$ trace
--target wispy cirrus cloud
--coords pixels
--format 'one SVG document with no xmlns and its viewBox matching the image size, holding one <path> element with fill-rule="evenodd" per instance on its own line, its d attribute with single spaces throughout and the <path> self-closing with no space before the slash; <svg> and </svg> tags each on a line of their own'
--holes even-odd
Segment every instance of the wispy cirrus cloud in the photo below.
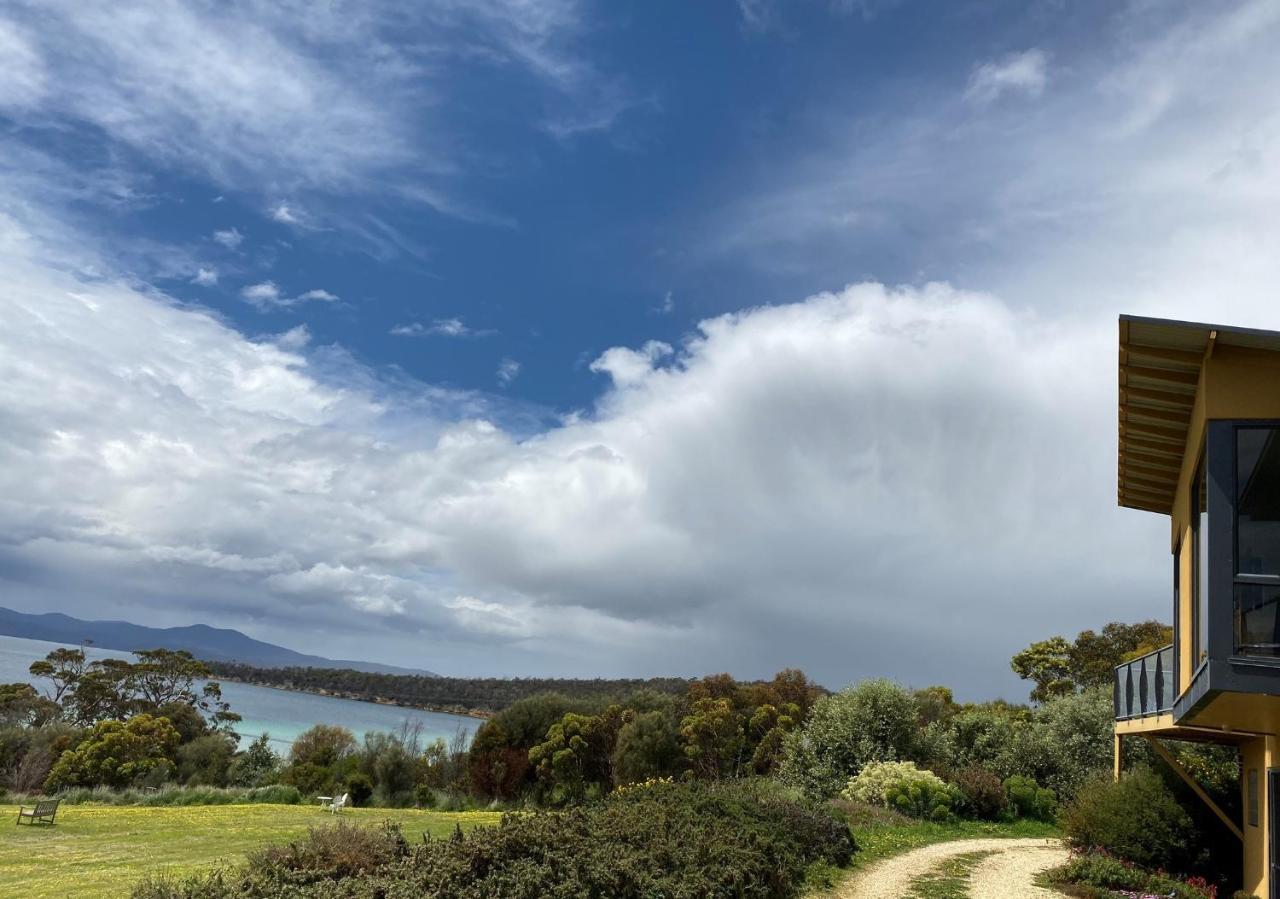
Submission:
<svg viewBox="0 0 1280 899">
<path fill-rule="evenodd" d="M 414 337 L 476 338 L 492 336 L 498 333 L 492 329 L 475 329 L 466 325 L 460 318 L 436 319 L 429 324 L 414 322 L 394 326 L 389 332 L 393 336 Z"/>
<path fill-rule="evenodd" d="M 1047 54 L 1041 49 L 1033 48 L 1006 56 L 999 60 L 985 62 L 976 67 L 971 76 L 965 92 L 966 99 L 981 104 L 991 103 L 1008 93 L 1020 93 L 1034 98 L 1043 93 L 1048 80 L 1047 68 L 1048 60 Z"/>
<path fill-rule="evenodd" d="M 519 375 L 522 367 L 520 362 L 514 359 L 508 357 L 501 360 L 497 368 L 495 375 L 497 381 L 500 386 L 505 388 L 511 385 Z"/>
</svg>

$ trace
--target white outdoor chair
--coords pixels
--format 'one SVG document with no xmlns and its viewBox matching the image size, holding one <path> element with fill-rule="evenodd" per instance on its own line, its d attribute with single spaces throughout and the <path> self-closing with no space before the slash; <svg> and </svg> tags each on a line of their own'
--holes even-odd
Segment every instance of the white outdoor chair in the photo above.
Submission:
<svg viewBox="0 0 1280 899">
<path fill-rule="evenodd" d="M 336 814 L 348 805 L 350 801 L 348 792 L 343 794 L 336 799 L 331 799 L 326 807 L 331 813 Z M 329 797 L 320 797 L 323 799 Z"/>
</svg>

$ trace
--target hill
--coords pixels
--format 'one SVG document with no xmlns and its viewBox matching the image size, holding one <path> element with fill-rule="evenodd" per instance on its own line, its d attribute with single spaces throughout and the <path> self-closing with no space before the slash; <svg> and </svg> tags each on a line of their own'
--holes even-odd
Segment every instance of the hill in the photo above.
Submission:
<svg viewBox="0 0 1280 899">
<path fill-rule="evenodd" d="M 254 639 L 236 630 L 200 624 L 180 627 L 154 628 L 121 621 L 98 621 L 78 619 L 61 613 L 28 614 L 0 607 L 0 634 L 23 638 L 76 645 L 87 639 L 96 647 L 124 651 L 158 648 L 187 651 L 196 657 L 209 662 L 238 662 L 247 665 L 269 667 L 327 668 L 353 669 L 358 671 L 435 677 L 434 672 L 356 660 L 338 660 L 302 653 L 277 645 Z"/>
</svg>

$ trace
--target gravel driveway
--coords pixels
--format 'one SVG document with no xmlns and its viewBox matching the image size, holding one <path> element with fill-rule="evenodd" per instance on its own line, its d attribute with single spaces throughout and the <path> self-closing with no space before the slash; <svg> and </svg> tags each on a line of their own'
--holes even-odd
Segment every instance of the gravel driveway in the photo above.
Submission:
<svg viewBox="0 0 1280 899">
<path fill-rule="evenodd" d="M 1009 839 L 989 838 L 953 841 L 931 845 L 879 862 L 852 878 L 833 894 L 835 899 L 901 899 L 910 895 L 911 882 L 948 858 L 972 852 L 993 851 L 993 855 L 982 860 L 973 871 L 969 896 L 973 899 L 1038 899 L 1043 896 L 1060 899 L 1061 894 L 1035 886 L 1034 879 L 1038 873 L 1066 862 L 1068 854 L 1059 841 L 1043 839 Z"/>
</svg>

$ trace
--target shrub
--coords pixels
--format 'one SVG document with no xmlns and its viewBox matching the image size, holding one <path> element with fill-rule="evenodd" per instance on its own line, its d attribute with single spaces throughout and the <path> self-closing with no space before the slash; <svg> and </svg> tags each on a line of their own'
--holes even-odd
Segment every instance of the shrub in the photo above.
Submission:
<svg viewBox="0 0 1280 899">
<path fill-rule="evenodd" d="M 1058 804 L 1054 791 L 1039 786 L 1033 779 L 1021 776 L 1013 776 L 1003 782 L 1013 813 L 1018 817 L 1052 822 L 1057 816 Z"/>
<path fill-rule="evenodd" d="M 825 809 L 786 799 L 762 784 L 655 783 L 623 790 L 605 800 L 563 810 L 509 815 L 500 826 L 429 840 L 410 850 L 394 828 L 356 833 L 350 828 L 318 828 L 306 840 L 255 854 L 240 869 L 198 876 L 180 884 L 150 881 L 135 890 L 134 899 L 264 899 L 287 895 L 294 899 L 390 896 L 430 896 L 434 899 L 475 899 L 479 897 L 607 896 L 738 897 L 785 899 L 798 893 L 807 870 L 815 864 L 844 865 L 855 850 L 847 825 Z"/>
<path fill-rule="evenodd" d="M 228 782 L 228 771 L 234 750 L 233 740 L 222 733 L 200 736 L 179 746 L 177 752 L 177 780 L 188 785 L 226 786 Z"/>
<path fill-rule="evenodd" d="M 421 808 L 433 808 L 436 803 L 435 790 L 426 784 L 417 784 L 414 789 L 414 802 L 416 807 Z"/>
<path fill-rule="evenodd" d="M 372 781 L 366 774 L 356 773 L 347 778 L 345 789 L 354 805 L 358 807 L 366 805 L 374 792 L 374 786 Z"/>
<path fill-rule="evenodd" d="M 172 770 L 172 756 L 178 744 L 178 733 L 166 719 L 143 714 L 135 716 L 127 721 L 107 720 L 98 722 L 87 737 L 74 749 L 63 753 L 51 770 L 45 783 L 45 790 L 52 791 L 73 786 L 97 786 L 126 787 L 138 781 L 157 768 L 165 766 Z"/>
<path fill-rule="evenodd" d="M 296 788 L 288 785 L 280 784 L 275 784 L 248 790 L 246 800 L 251 803 L 276 804 L 286 804 L 293 805 L 302 803 L 302 796 Z"/>
<path fill-rule="evenodd" d="M 1177 899 L 1212 899 L 1216 892 L 1200 878 L 1182 881 L 1161 873 L 1152 873 L 1132 864 L 1102 853 L 1088 853 L 1075 857 L 1065 865 L 1049 872 L 1049 879 L 1056 883 L 1071 883 L 1108 891 L 1124 891 L 1130 895 L 1155 895 Z"/>
<path fill-rule="evenodd" d="M 619 730 L 612 760 L 614 778 L 620 785 L 673 774 L 677 770 L 682 756 L 677 742 L 675 729 L 667 715 L 660 711 L 654 711 L 639 714 Z"/>
<path fill-rule="evenodd" d="M 1069 801 L 1082 786 L 1101 772 L 1111 770 L 1114 720 L 1111 689 L 1095 688 L 1049 701 L 1035 711 L 1029 724 L 1018 730 L 1013 749 L 1012 773 L 1028 776 L 1054 791 L 1062 801 Z"/>
<path fill-rule="evenodd" d="M 869 762 L 910 759 L 915 757 L 917 746 L 917 703 L 908 691 L 888 680 L 871 680 L 818 700 L 803 726 L 786 737 L 779 773 L 783 780 L 802 788 L 810 797 L 825 798 L 834 795 Z"/>
<path fill-rule="evenodd" d="M 975 818 L 994 821 L 1008 817 L 1010 804 L 1006 789 L 996 774 L 984 768 L 972 766 L 957 771 L 952 782 L 960 791 L 960 809 L 963 814 Z"/>
<path fill-rule="evenodd" d="M 959 798 L 958 791 L 931 772 L 923 770 L 910 762 L 872 762 L 864 767 L 857 777 L 850 780 L 841 797 L 847 801 L 860 802 L 892 808 L 906 815 L 940 821 L 950 820 L 954 814 L 954 807 Z"/>
<path fill-rule="evenodd" d="M 1194 845 L 1195 829 L 1192 820 L 1158 775 L 1146 768 L 1138 768 L 1117 781 L 1101 777 L 1085 785 L 1064 812 L 1063 826 L 1070 844 L 1078 850 L 1101 849 L 1118 858 L 1140 866 L 1185 872 L 1195 864 L 1188 850 Z"/>
</svg>

